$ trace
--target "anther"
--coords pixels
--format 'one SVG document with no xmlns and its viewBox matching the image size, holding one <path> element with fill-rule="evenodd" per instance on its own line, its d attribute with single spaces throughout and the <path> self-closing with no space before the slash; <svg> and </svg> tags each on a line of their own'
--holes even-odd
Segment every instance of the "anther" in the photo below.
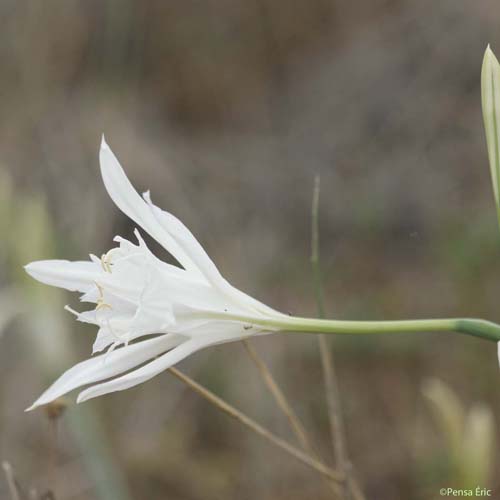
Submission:
<svg viewBox="0 0 500 500">
<path fill-rule="evenodd" d="M 102 286 L 100 285 L 96 282 L 94 282 L 94 283 L 97 288 L 99 293 L 99 297 L 96 302 L 97 306 L 96 307 L 96 311 L 101 310 L 99 309 L 107 308 L 112 309 L 112 306 L 104 301 L 104 292 Z"/>
</svg>

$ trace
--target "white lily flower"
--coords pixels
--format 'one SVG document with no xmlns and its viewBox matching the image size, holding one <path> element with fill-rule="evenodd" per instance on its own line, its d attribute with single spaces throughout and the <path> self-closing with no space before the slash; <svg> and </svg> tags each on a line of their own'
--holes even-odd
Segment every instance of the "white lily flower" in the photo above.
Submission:
<svg viewBox="0 0 500 500">
<path fill-rule="evenodd" d="M 89 261 L 48 260 L 29 263 L 25 269 L 32 277 L 46 284 L 82 293 L 81 301 L 97 304 L 93 309 L 79 313 L 67 307 L 81 321 L 97 325 L 99 329 L 92 353 L 107 351 L 72 367 L 50 386 L 29 409 L 46 404 L 76 388 L 87 385 L 92 385 L 79 394 L 78 402 L 108 393 L 129 388 L 146 381 L 193 353 L 208 346 L 241 339 L 279 329 L 277 324 L 288 316 L 274 310 L 237 289 L 227 282 L 191 232 L 176 218 L 153 204 L 147 192 L 142 199 L 133 187 L 115 156 L 103 138 L 100 151 L 100 165 L 104 184 L 110 197 L 121 210 L 167 250 L 181 264 L 182 268 L 162 261 L 152 254 L 136 229 L 135 235 L 138 240 L 136 244 L 120 237 L 114 239 L 119 244 L 100 259 L 92 254 Z"/>
<path fill-rule="evenodd" d="M 455 331 L 496 341 L 500 341 L 500 325 L 479 319 L 457 318 L 384 321 L 344 321 L 294 317 L 280 313 L 237 289 L 227 282 L 190 231 L 177 218 L 153 205 L 148 192 L 141 197 L 134 189 L 116 158 L 103 138 L 100 153 L 101 172 L 107 192 L 119 208 L 171 254 L 182 267 L 163 262 L 152 254 L 136 229 L 137 244 L 116 236 L 117 246 L 99 258 L 91 254 L 89 261 L 72 262 L 64 260 L 37 261 L 27 265 L 26 270 L 32 277 L 46 284 L 82 293 L 81 301 L 96 304 L 93 309 L 79 313 L 66 306 L 80 321 L 97 325 L 99 329 L 92 353 L 108 351 L 80 363 L 68 370 L 45 391 L 28 410 L 46 404 L 79 387 L 90 386 L 78 395 L 78 403 L 111 392 L 127 389 L 148 380 L 204 347 L 275 331 L 288 331 L 318 333 L 359 334 L 396 333 L 427 331 Z"/>
</svg>

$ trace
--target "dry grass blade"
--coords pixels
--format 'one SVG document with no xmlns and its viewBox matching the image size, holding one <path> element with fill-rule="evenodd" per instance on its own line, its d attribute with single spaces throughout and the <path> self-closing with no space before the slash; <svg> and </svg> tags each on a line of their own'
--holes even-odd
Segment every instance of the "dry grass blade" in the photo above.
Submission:
<svg viewBox="0 0 500 500">
<path fill-rule="evenodd" d="M 219 397 L 177 369 L 172 367 L 168 370 L 180 380 L 220 410 L 243 424 L 257 434 L 268 440 L 269 442 L 283 450 L 311 468 L 329 479 L 336 482 L 340 482 L 344 480 L 344 475 L 336 471 L 283 440 Z"/>
<path fill-rule="evenodd" d="M 244 340 L 243 343 L 248 353 L 256 366 L 278 405 L 287 418 L 293 431 L 302 447 L 306 451 L 314 458 L 320 461 L 321 459 L 314 449 L 300 420 L 291 407 L 287 400 L 271 373 L 269 369 L 258 353 L 248 340 Z M 336 498 L 338 497 L 340 488 L 339 484 L 327 480 L 328 485 L 330 486 Z"/>
<path fill-rule="evenodd" d="M 281 389 L 276 382 L 269 369 L 256 350 L 248 340 L 242 340 L 243 344 L 246 350 L 259 371 L 268 388 L 282 412 L 284 413 L 288 420 L 291 428 L 296 436 L 302 448 L 313 454 L 312 446 L 304 428 L 298 417 L 289 404 Z"/>
</svg>

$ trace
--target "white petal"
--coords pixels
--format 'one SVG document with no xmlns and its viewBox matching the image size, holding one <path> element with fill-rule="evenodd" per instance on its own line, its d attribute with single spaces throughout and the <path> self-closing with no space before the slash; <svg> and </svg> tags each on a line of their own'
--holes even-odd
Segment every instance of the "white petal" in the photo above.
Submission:
<svg viewBox="0 0 500 500">
<path fill-rule="evenodd" d="M 35 261 L 25 266 L 25 269 L 28 274 L 40 282 L 72 291 L 87 292 L 94 284 L 94 282 L 102 272 L 100 266 L 94 262 L 88 261 L 47 260 L 43 261 Z"/>
<path fill-rule="evenodd" d="M 133 220 L 140 225 L 154 238 L 161 244 L 183 265 L 186 270 L 202 276 L 213 286 L 222 293 L 228 302 L 233 306 L 246 308 L 251 313 L 268 316 L 281 314 L 230 285 L 221 275 L 217 268 L 198 241 L 182 222 L 171 214 L 162 210 L 152 203 L 148 192 L 144 195 L 146 202 L 140 197 L 133 187 L 112 151 L 103 139 L 100 154 L 101 171 L 106 188 L 110 196 L 118 207 Z"/>
<path fill-rule="evenodd" d="M 31 410 L 38 406 L 46 404 L 69 392 L 78 387 L 105 379 L 122 373 L 146 361 L 179 344 L 185 338 L 179 335 L 163 335 L 156 338 L 139 342 L 116 350 L 108 354 L 104 354 L 84 361 L 72 367 L 57 379 L 35 402 L 27 411 Z"/>
<path fill-rule="evenodd" d="M 142 383 L 152 378 L 201 348 L 205 347 L 206 344 L 198 340 L 189 340 L 142 367 L 122 376 L 104 383 L 93 386 L 80 393 L 78 397 L 77 402 L 79 403 L 98 396 L 113 392 L 127 389 Z"/>
<path fill-rule="evenodd" d="M 92 347 L 92 353 L 94 354 L 102 351 L 108 347 L 112 344 L 117 341 L 117 338 L 110 332 L 108 328 L 104 327 L 100 327 L 98 331 L 97 335 Z"/>
<path fill-rule="evenodd" d="M 185 225 L 181 221 L 171 214 L 161 209 L 152 203 L 149 192 L 143 193 L 143 195 L 151 211 L 158 223 L 175 241 L 182 250 L 192 261 L 207 279 L 212 282 L 222 279 L 222 277 L 215 265 L 198 241 Z"/>
<path fill-rule="evenodd" d="M 222 276 L 213 262 L 198 241 L 185 225 L 181 221 L 171 214 L 161 209 L 152 203 L 149 193 L 148 192 L 143 195 L 159 224 L 169 233 L 179 246 L 190 258 L 209 282 L 222 293 L 230 303 L 237 307 L 245 307 L 250 309 L 250 311 L 263 315 L 283 315 L 234 287 Z"/>
<path fill-rule="evenodd" d="M 103 180 L 108 194 L 121 211 L 138 224 L 164 247 L 168 251 L 174 256 L 185 269 L 198 273 L 198 269 L 188 255 L 183 251 L 172 237 L 161 226 L 156 220 L 148 206 L 136 191 L 128 179 L 123 169 L 103 137 L 100 150 L 100 163 Z"/>
</svg>

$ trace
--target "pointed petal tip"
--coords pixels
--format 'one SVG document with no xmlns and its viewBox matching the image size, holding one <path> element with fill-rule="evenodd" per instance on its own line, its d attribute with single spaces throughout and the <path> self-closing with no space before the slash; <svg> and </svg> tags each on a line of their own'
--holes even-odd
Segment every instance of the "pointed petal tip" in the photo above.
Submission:
<svg viewBox="0 0 500 500">
<path fill-rule="evenodd" d="M 100 146 L 101 150 L 103 150 L 110 149 L 106 141 L 105 136 L 103 133 L 101 137 L 101 142 Z"/>
<path fill-rule="evenodd" d="M 27 264 L 23 266 L 24 269 L 27 274 L 36 279 L 37 279 L 36 273 L 40 270 L 39 269 L 40 266 L 36 265 L 39 263 L 36 261 Z"/>
<path fill-rule="evenodd" d="M 38 408 L 39 407 L 44 405 L 48 403 L 49 402 L 45 402 L 41 401 L 42 398 L 40 397 L 32 403 L 32 405 L 25 409 L 24 412 L 28 413 Z"/>
<path fill-rule="evenodd" d="M 484 53 L 483 64 L 490 61 L 494 64 L 498 65 L 498 61 L 496 56 L 493 50 L 492 49 L 490 44 L 488 44 L 486 48 Z"/>
<path fill-rule="evenodd" d="M 76 401 L 78 405 L 79 404 L 83 403 L 92 398 L 92 396 L 88 395 L 85 394 L 86 391 L 82 391 L 78 396 Z"/>
<path fill-rule="evenodd" d="M 24 270 L 30 275 L 32 276 L 36 273 L 42 271 L 43 271 L 45 262 L 51 262 L 49 261 L 33 261 L 23 266 Z"/>
</svg>

